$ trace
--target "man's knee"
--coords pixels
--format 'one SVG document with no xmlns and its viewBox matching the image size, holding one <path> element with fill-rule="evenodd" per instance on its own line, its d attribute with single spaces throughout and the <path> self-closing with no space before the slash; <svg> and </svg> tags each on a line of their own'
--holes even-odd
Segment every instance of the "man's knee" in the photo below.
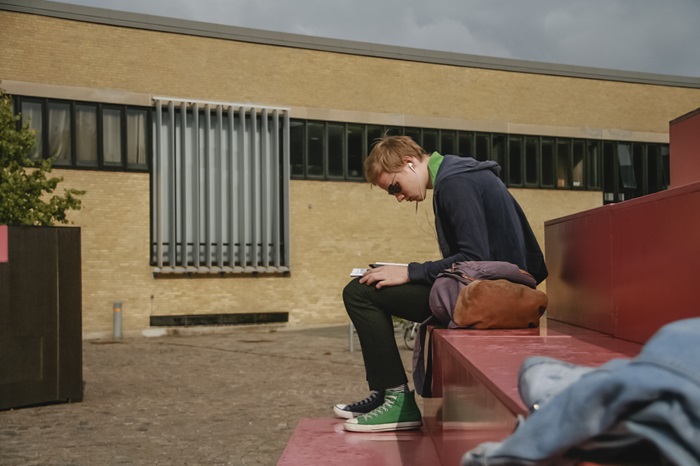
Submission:
<svg viewBox="0 0 700 466">
<path fill-rule="evenodd" d="M 360 278 L 359 276 L 348 283 L 345 287 L 343 291 L 343 300 L 346 305 L 350 302 L 356 300 L 362 296 L 367 291 L 368 285 L 363 284 L 359 282 Z"/>
</svg>

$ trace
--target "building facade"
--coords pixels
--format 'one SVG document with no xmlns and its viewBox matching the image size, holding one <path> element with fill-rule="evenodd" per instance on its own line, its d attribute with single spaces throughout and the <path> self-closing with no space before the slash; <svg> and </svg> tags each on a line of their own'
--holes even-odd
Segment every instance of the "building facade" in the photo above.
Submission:
<svg viewBox="0 0 700 466">
<path fill-rule="evenodd" d="M 523 207 L 544 250 L 544 221 L 664 189 L 669 184 L 668 139 L 669 121 L 700 106 L 700 79 L 546 64 L 298 36 L 38 1 L 0 1 L 0 86 L 11 95 L 17 112 L 38 134 L 36 157 L 55 157 L 55 172 L 65 179 L 61 186 L 86 190 L 82 210 L 71 214 L 71 221 L 82 229 L 83 325 L 85 338 L 111 335 L 113 303 L 121 302 L 125 334 L 139 334 L 160 325 L 193 322 L 225 323 L 265 321 L 266 316 L 279 316 L 293 324 L 331 324 L 347 322 L 340 295 L 351 269 L 377 261 L 406 262 L 438 258 L 430 196 L 417 207 L 404 205 L 363 181 L 362 163 L 373 140 L 385 133 L 410 135 L 428 150 L 499 161 L 503 180 Z"/>
</svg>

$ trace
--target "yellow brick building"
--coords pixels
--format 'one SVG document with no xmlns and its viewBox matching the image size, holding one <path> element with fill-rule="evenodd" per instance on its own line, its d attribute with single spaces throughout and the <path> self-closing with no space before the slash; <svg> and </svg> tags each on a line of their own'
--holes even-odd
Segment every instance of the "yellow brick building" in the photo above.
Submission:
<svg viewBox="0 0 700 466">
<path fill-rule="evenodd" d="M 143 108 L 148 132 L 160 126 L 154 113 L 173 120 L 182 101 L 190 115 L 195 101 L 215 108 L 261 107 L 285 114 L 277 122 L 291 132 L 291 141 L 280 139 L 299 166 L 287 173 L 288 185 L 282 184 L 283 239 L 277 241 L 288 256 L 276 270 L 164 273 L 154 261 L 154 226 L 157 222 L 153 159 L 115 161 L 112 166 L 107 151 L 85 166 L 80 163 L 78 135 L 73 138 L 73 152 L 55 171 L 65 179 L 63 186 L 86 190 L 83 209 L 70 217 L 82 230 L 83 328 L 86 339 L 112 334 L 112 303 L 122 302 L 125 334 L 139 334 L 152 327 L 154 317 L 196 315 L 242 315 L 288 311 L 289 323 L 324 324 L 347 322 L 340 295 L 351 268 L 377 261 L 422 261 L 438 257 L 429 198 L 417 208 L 401 204 L 365 183 L 348 169 L 350 150 L 346 138 L 337 147 L 344 152 L 344 168 L 334 177 L 333 131 L 356 132 L 365 149 L 373 131 L 394 131 L 420 135 L 425 146 L 435 138 L 437 149 L 460 148 L 460 155 L 472 155 L 484 146 L 505 166 L 504 179 L 525 211 L 542 246 L 544 221 L 664 187 L 669 121 L 700 106 L 700 79 L 534 63 L 273 33 L 38 1 L 0 1 L 0 86 L 26 108 L 61 109 L 74 116 L 82 107 L 94 108 L 103 125 L 98 140 L 105 138 L 109 109 L 127 117 Z M 325 141 L 316 154 L 312 132 L 318 129 Z M 157 102 L 177 102 L 172 110 L 156 111 Z M 314 175 L 311 160 L 318 155 L 321 171 Z M 149 152 L 162 139 L 150 134 Z M 216 134 L 216 113 L 211 113 L 211 134 Z M 178 200 L 177 185 L 167 192 Z M 131 148 L 128 130 L 122 142 Z M 242 110 L 241 121 L 253 118 Z M 627 175 L 637 173 L 632 186 Z M 160 125 L 167 134 L 167 120 Z"/>
</svg>

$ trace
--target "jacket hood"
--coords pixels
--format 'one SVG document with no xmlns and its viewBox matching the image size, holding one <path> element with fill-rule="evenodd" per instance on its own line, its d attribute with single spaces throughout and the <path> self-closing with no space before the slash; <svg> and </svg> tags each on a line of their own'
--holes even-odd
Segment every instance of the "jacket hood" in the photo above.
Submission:
<svg viewBox="0 0 700 466">
<path fill-rule="evenodd" d="M 465 172 L 474 172 L 484 170 L 491 170 L 497 176 L 499 175 L 501 168 L 497 162 L 493 161 L 479 161 L 470 157 L 461 157 L 453 155 L 445 155 L 436 176 L 434 190 L 437 191 L 442 181 L 454 175 Z"/>
</svg>

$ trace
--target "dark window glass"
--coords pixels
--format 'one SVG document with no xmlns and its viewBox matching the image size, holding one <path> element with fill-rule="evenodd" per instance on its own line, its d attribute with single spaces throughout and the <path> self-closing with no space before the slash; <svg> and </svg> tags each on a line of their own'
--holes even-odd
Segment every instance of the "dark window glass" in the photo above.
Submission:
<svg viewBox="0 0 700 466">
<path fill-rule="evenodd" d="M 385 135 L 390 136 L 398 136 L 403 135 L 403 131 L 401 127 L 387 126 L 385 130 Z"/>
<path fill-rule="evenodd" d="M 516 186 L 603 189 L 605 202 L 618 201 L 665 189 L 670 182 L 668 144 L 656 144 L 526 136 L 464 131 L 297 120 L 290 120 L 290 165 L 292 178 L 325 178 L 363 180 L 363 161 L 375 140 L 385 135 L 406 135 L 412 138 L 429 153 L 436 151 L 474 157 L 480 160 L 495 160 L 502 168 L 502 177 L 507 177 L 508 184 Z M 36 147 L 31 158 L 54 157 L 57 165 L 147 169 L 151 150 L 151 109 L 145 108 L 16 96 L 17 109 L 22 115 L 22 121 L 37 133 Z M 200 131 L 200 142 L 204 140 L 204 133 Z"/>
<path fill-rule="evenodd" d="M 626 189 L 636 189 L 637 185 L 632 159 L 630 144 L 624 143 L 619 143 L 617 146 L 617 152 L 620 174 L 620 179 L 622 183 L 622 187 Z"/>
<path fill-rule="evenodd" d="M 554 141 L 551 139 L 545 139 L 543 138 L 541 142 L 541 171 L 542 177 L 541 182 L 542 186 L 549 187 L 554 187 L 554 160 L 555 162 L 554 153 Z"/>
<path fill-rule="evenodd" d="M 615 144 L 611 142 L 603 142 L 603 181 L 604 203 L 617 202 L 618 200 L 618 186 L 616 180 L 618 173 L 617 165 L 615 158 Z"/>
<path fill-rule="evenodd" d="M 363 127 L 359 125 L 348 125 L 347 135 L 348 155 L 348 177 L 352 179 L 363 179 Z"/>
<path fill-rule="evenodd" d="M 78 165 L 97 166 L 97 105 L 79 104 L 75 107 L 76 155 L 76 162 Z"/>
<path fill-rule="evenodd" d="M 635 197 L 641 196 L 649 193 L 647 182 L 647 172 L 645 169 L 646 160 L 645 151 L 645 145 L 641 143 L 634 143 L 632 146 L 632 159 L 633 169 L 637 182 L 637 186 L 635 194 Z"/>
<path fill-rule="evenodd" d="M 662 171 L 660 146 L 655 144 L 650 144 L 647 148 L 647 179 L 648 189 L 651 194 L 662 190 Z"/>
<path fill-rule="evenodd" d="M 525 162 L 525 183 L 528 185 L 537 185 L 538 181 L 538 138 L 534 137 L 526 137 Z"/>
<path fill-rule="evenodd" d="M 523 156 L 522 137 L 510 137 L 509 142 L 508 169 L 509 174 L 508 179 L 509 184 L 514 186 L 523 184 L 523 179 L 522 162 Z"/>
<path fill-rule="evenodd" d="M 662 172 L 663 176 L 663 189 L 667 189 L 670 184 L 670 164 L 669 149 L 669 145 L 663 145 L 661 148 Z"/>
<path fill-rule="evenodd" d="M 340 124 L 331 124 L 329 123 L 327 127 L 328 129 L 328 175 L 332 177 L 343 177 L 343 161 L 344 131 L 345 133 L 344 125 Z"/>
<path fill-rule="evenodd" d="M 441 131 L 440 138 L 440 154 L 449 154 L 456 155 L 456 133 L 452 131 Z"/>
<path fill-rule="evenodd" d="M 460 131 L 458 137 L 458 155 L 462 156 L 473 157 L 473 150 L 472 146 L 473 142 L 473 133 Z"/>
<path fill-rule="evenodd" d="M 367 153 L 370 153 L 373 146 L 377 141 L 379 139 L 383 136 L 383 130 L 381 126 L 368 125 L 367 128 L 367 137 L 368 149 Z"/>
<path fill-rule="evenodd" d="M 147 144 L 147 111 L 138 109 L 127 109 L 126 117 L 127 155 L 127 164 L 130 166 L 146 166 L 148 157 Z"/>
<path fill-rule="evenodd" d="M 405 128 L 404 133 L 404 135 L 411 137 L 417 144 L 422 146 L 421 130 L 418 128 Z"/>
<path fill-rule="evenodd" d="M 501 166 L 501 170 L 498 176 L 503 180 L 505 176 L 505 171 L 504 163 L 505 165 L 506 142 L 506 136 L 499 134 L 494 134 L 491 138 L 491 149 L 489 155 L 489 159 L 497 162 Z"/>
<path fill-rule="evenodd" d="M 59 102 L 48 102 L 48 127 L 49 157 L 53 157 L 55 165 L 70 165 L 72 161 L 71 159 L 72 149 L 71 126 L 71 113 L 70 104 Z"/>
<path fill-rule="evenodd" d="M 669 145 L 649 144 L 647 148 L 648 176 L 649 182 L 648 187 L 650 193 L 657 192 L 667 189 L 670 183 L 669 176 Z"/>
<path fill-rule="evenodd" d="M 495 160 L 500 163 L 503 162 L 490 157 L 490 153 L 489 134 L 479 133 L 476 136 L 476 145 L 474 157 L 475 158 L 480 161 L 484 161 L 490 159 Z"/>
<path fill-rule="evenodd" d="M 428 154 L 432 154 L 434 151 L 438 151 L 438 139 L 437 130 L 427 129 L 423 131 L 423 148 Z"/>
<path fill-rule="evenodd" d="M 571 186 L 570 177 L 571 179 L 571 144 L 570 140 L 560 139 L 556 141 L 557 161 L 557 187 L 562 188 L 566 188 Z"/>
<path fill-rule="evenodd" d="M 103 123 L 102 125 L 103 129 L 102 136 L 103 142 L 102 146 L 103 152 L 103 161 L 105 165 L 114 165 L 118 166 L 122 164 L 122 160 L 121 115 L 120 109 L 104 108 L 102 116 Z"/>
<path fill-rule="evenodd" d="M 34 148 L 29 155 L 30 159 L 37 160 L 43 156 L 43 111 L 42 104 L 38 102 L 23 100 L 21 106 L 22 124 L 27 126 L 36 133 L 36 143 Z"/>
<path fill-rule="evenodd" d="M 291 176 L 304 176 L 304 165 L 303 161 L 304 157 L 305 141 L 305 125 L 303 121 L 295 120 L 290 120 L 290 154 Z"/>
<path fill-rule="evenodd" d="M 323 162 L 323 148 L 324 144 L 323 137 L 324 130 L 323 123 L 313 122 L 308 122 L 308 138 L 307 145 L 308 149 L 307 160 L 307 175 L 317 177 L 324 175 Z"/>
<path fill-rule="evenodd" d="M 602 153 L 600 141 L 589 141 L 588 144 L 588 165 L 587 163 L 588 185 L 589 189 L 602 189 Z"/>
<path fill-rule="evenodd" d="M 572 155 L 573 159 L 572 182 L 572 187 L 577 188 L 584 188 L 584 172 L 585 146 L 585 142 L 581 140 L 574 140 L 572 147 L 573 150 Z"/>
</svg>

